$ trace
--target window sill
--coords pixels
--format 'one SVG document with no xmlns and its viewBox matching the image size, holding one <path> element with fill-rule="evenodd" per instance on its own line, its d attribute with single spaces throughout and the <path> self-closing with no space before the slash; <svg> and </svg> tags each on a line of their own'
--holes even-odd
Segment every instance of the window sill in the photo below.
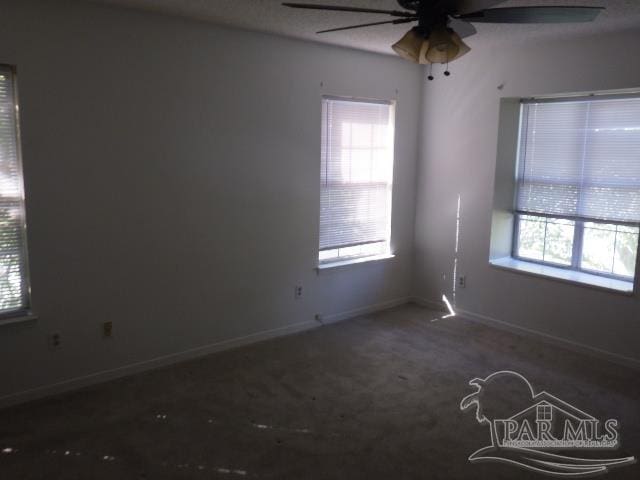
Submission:
<svg viewBox="0 0 640 480">
<path fill-rule="evenodd" d="M 360 264 L 367 264 L 391 259 L 395 258 L 395 254 L 382 254 L 384 255 L 379 255 L 363 257 L 358 258 L 339 261 L 329 262 L 321 264 L 316 267 L 317 272 L 327 271 L 345 268 Z"/>
<path fill-rule="evenodd" d="M 0 326 L 27 322 L 34 321 L 38 319 L 37 315 L 27 312 L 18 312 L 13 316 L 0 317 Z"/>
<path fill-rule="evenodd" d="M 633 282 L 604 277 L 583 272 L 534 263 L 516 259 L 509 257 L 490 260 L 490 265 L 503 269 L 535 276 L 549 278 L 567 283 L 576 284 L 629 295 L 633 295 Z"/>
</svg>

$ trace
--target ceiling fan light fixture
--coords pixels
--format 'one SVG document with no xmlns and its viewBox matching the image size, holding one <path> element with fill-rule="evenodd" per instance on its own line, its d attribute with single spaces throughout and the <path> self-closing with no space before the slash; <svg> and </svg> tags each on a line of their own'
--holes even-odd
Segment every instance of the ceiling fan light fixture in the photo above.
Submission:
<svg viewBox="0 0 640 480">
<path fill-rule="evenodd" d="M 428 39 L 429 43 L 428 51 L 426 53 L 425 57 L 428 63 L 448 63 L 458 56 L 461 46 L 452 37 L 456 34 L 445 26 L 434 28 Z"/>
<path fill-rule="evenodd" d="M 429 50 L 430 46 L 430 43 L 428 39 L 423 39 L 423 40 L 420 51 L 419 58 L 419 62 L 417 63 L 424 64 L 428 64 L 432 63 L 427 59 L 427 54 Z"/>
<path fill-rule="evenodd" d="M 425 41 L 424 37 L 413 28 L 412 28 L 397 42 L 391 47 L 398 55 L 404 59 L 411 61 L 415 63 L 419 63 L 422 46 Z"/>
<path fill-rule="evenodd" d="M 453 32 L 451 36 L 455 44 L 459 47 L 459 51 L 455 57 L 449 60 L 450 62 L 463 56 L 471 51 L 471 49 L 462 39 L 457 33 Z"/>
</svg>

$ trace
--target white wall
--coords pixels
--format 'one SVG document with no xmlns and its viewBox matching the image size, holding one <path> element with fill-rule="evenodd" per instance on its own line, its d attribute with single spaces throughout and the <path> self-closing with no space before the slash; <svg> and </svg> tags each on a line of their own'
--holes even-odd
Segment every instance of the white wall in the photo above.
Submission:
<svg viewBox="0 0 640 480">
<path fill-rule="evenodd" d="M 302 322 L 312 322 L 316 313 L 329 315 L 405 298 L 410 294 L 415 193 L 415 176 L 422 70 L 397 58 L 224 28 L 163 16 L 66 1 L 0 1 L 0 63 L 18 65 L 33 300 L 37 322 L 0 326 L 0 397 L 210 344 Z M 396 259 L 317 275 L 321 94 L 397 99 L 392 241 Z M 48 348 L 46 338 L 50 332 L 61 332 L 63 345 L 55 351 Z M 114 321 L 114 339 L 101 339 L 101 323 Z M 294 301 L 295 284 L 304 285 L 304 298 Z"/>
<path fill-rule="evenodd" d="M 416 222 L 414 288 L 416 296 L 436 302 L 444 292 L 451 298 L 453 290 L 451 276 L 455 255 L 456 215 L 458 194 L 461 200 L 460 241 L 458 256 L 458 272 L 467 276 L 467 287 L 456 291 L 457 308 L 631 359 L 640 360 L 640 306 L 637 296 L 626 296 L 490 268 L 488 262 L 500 98 L 572 92 L 640 87 L 640 67 L 636 47 L 640 42 L 639 31 L 607 34 L 589 38 L 564 39 L 521 45 L 505 41 L 502 45 L 478 42 L 470 54 L 451 65 L 452 76 L 447 79 L 439 76 L 425 88 L 423 102 L 423 127 L 421 137 Z"/>
</svg>

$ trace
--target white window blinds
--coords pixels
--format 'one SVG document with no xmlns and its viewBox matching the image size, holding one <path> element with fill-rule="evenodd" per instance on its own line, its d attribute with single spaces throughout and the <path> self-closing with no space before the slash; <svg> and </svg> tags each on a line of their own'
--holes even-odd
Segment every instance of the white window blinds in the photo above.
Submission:
<svg viewBox="0 0 640 480">
<path fill-rule="evenodd" d="M 22 174 L 19 153 L 14 75 L 11 68 L 0 65 L 0 315 L 28 309 L 28 286 L 26 278 L 26 257 L 25 224 Z"/>
<path fill-rule="evenodd" d="M 393 164 L 393 127 L 394 117 L 393 104 L 386 102 L 356 101 L 325 97 L 322 102 L 321 194 L 320 231 L 320 251 L 342 248 L 378 242 L 388 242 L 390 234 L 391 199 Z"/>
<path fill-rule="evenodd" d="M 640 222 L 640 98 L 596 98 L 591 99 L 529 103 L 523 103 L 518 177 L 517 209 L 524 213 L 539 213 L 562 217 L 604 220 L 608 221 L 636 223 Z"/>
</svg>

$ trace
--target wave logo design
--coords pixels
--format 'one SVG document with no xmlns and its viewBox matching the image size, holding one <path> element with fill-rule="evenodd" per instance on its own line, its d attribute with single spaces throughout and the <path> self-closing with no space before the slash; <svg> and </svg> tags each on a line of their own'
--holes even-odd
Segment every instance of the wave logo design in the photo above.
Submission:
<svg viewBox="0 0 640 480">
<path fill-rule="evenodd" d="M 475 417 L 480 424 L 490 426 L 491 445 L 480 449 L 469 456 L 470 462 L 502 462 L 540 473 L 560 477 L 580 478 L 606 473 L 612 468 L 629 465 L 636 462 L 635 457 L 601 458 L 602 450 L 619 449 L 619 422 L 615 419 L 609 419 L 604 422 L 545 391 L 536 394 L 530 382 L 519 373 L 505 370 L 494 373 L 483 379 L 475 378 L 468 383 L 477 390 L 461 400 L 459 409 L 466 411 L 475 408 Z M 590 453 L 577 456 L 565 454 L 576 450 Z M 505 417 L 504 412 L 516 412 Z"/>
</svg>

